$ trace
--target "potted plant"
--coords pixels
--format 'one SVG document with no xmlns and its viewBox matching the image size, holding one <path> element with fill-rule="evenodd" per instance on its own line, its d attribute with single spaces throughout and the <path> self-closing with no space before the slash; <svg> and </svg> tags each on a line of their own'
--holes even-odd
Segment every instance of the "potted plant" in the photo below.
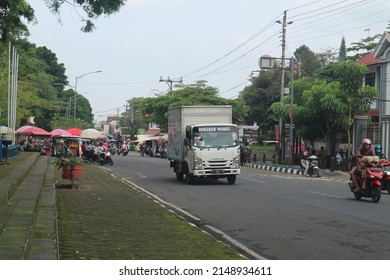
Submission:
<svg viewBox="0 0 390 280">
<path fill-rule="evenodd" d="M 81 179 L 82 175 L 82 168 L 83 160 L 77 156 L 72 154 L 70 157 L 61 157 L 57 158 L 55 164 L 58 168 L 58 169 L 62 168 L 62 178 L 64 179 L 68 179 L 72 180 L 72 187 L 73 185 L 73 180 Z"/>
</svg>

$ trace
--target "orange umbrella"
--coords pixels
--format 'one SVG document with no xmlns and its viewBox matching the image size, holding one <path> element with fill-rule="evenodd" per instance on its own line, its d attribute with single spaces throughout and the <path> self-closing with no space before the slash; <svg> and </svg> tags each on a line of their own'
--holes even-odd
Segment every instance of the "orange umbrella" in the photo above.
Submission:
<svg viewBox="0 0 390 280">
<path fill-rule="evenodd" d="M 81 134 L 82 130 L 81 130 L 77 128 L 71 128 L 67 130 L 70 134 L 71 132 L 71 135 L 78 136 Z"/>
</svg>

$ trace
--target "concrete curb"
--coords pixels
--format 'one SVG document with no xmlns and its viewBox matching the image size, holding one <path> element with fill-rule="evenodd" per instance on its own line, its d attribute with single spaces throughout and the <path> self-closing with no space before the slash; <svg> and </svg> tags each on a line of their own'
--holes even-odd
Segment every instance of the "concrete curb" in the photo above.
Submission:
<svg viewBox="0 0 390 280">
<path fill-rule="evenodd" d="M 249 166 L 250 168 L 266 170 L 267 171 L 281 172 L 284 173 L 297 175 L 301 175 L 301 169 L 299 169 L 295 167 L 284 167 L 268 164 L 251 163 Z"/>
</svg>

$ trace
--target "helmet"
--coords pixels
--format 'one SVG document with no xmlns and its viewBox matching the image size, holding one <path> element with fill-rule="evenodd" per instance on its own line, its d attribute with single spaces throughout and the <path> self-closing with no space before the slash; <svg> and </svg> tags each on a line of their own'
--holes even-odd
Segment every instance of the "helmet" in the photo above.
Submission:
<svg viewBox="0 0 390 280">
<path fill-rule="evenodd" d="M 308 145 L 307 148 L 307 150 L 313 150 L 313 147 L 310 145 Z"/>
<path fill-rule="evenodd" d="M 372 144 L 372 143 L 370 139 L 366 138 L 364 139 L 363 139 L 361 144 L 363 145 L 367 145 L 365 144 L 370 145 Z"/>
<path fill-rule="evenodd" d="M 375 148 L 375 153 L 377 154 L 381 154 L 382 152 L 382 146 L 380 145 L 376 145 Z"/>
</svg>

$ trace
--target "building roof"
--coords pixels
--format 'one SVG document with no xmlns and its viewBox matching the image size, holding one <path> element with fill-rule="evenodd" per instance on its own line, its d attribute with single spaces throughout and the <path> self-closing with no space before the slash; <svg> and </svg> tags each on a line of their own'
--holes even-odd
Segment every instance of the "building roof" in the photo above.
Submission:
<svg viewBox="0 0 390 280">
<path fill-rule="evenodd" d="M 380 60 L 374 57 L 374 52 L 371 52 L 361 58 L 357 60 L 357 63 L 362 64 L 368 66 L 368 65 L 372 65 L 379 64 L 380 62 Z"/>
<path fill-rule="evenodd" d="M 145 131 L 142 135 L 156 136 L 157 135 L 160 133 L 160 129 L 149 129 Z"/>
<path fill-rule="evenodd" d="M 371 116 L 378 117 L 379 115 L 379 109 L 375 108 L 371 108 L 371 110 L 370 108 L 366 115 Z"/>
<path fill-rule="evenodd" d="M 381 57 L 386 54 L 387 50 L 390 46 L 390 32 L 388 31 L 386 32 L 384 32 L 377 45 L 374 50 L 374 57 L 379 59 L 383 58 Z"/>
</svg>

